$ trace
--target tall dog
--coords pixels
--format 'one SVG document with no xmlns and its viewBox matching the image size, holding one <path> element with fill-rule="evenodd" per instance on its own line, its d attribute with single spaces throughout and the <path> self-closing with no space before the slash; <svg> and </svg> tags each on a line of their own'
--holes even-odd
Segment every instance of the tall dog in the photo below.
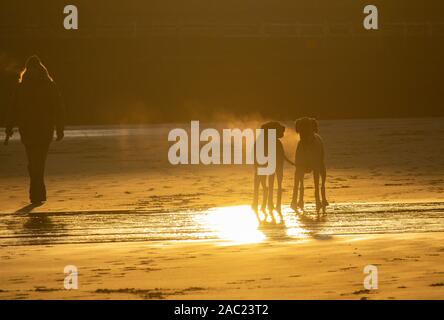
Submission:
<svg viewBox="0 0 444 320">
<path fill-rule="evenodd" d="M 318 133 L 318 122 L 312 118 L 301 118 L 296 121 L 295 126 L 295 130 L 300 136 L 300 141 L 297 148 L 295 158 L 295 171 L 293 195 L 291 208 L 297 212 L 304 209 L 304 179 L 305 173 L 313 172 L 315 189 L 316 209 L 318 214 L 322 210 L 326 213 L 326 208 L 329 204 L 326 198 L 326 192 L 325 188 L 326 180 L 326 171 L 324 149 L 324 145 L 321 137 Z M 321 187 L 320 184 L 320 177 L 321 179 Z"/>
</svg>

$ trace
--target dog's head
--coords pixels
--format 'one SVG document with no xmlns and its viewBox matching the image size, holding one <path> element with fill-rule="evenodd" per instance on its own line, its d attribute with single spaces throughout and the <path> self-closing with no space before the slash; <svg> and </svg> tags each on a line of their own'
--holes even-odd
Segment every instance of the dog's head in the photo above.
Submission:
<svg viewBox="0 0 444 320">
<path fill-rule="evenodd" d="M 278 122 L 274 121 L 270 121 L 272 122 L 268 122 L 262 125 L 261 129 L 263 129 L 266 133 L 268 129 L 275 129 L 276 131 L 276 136 L 278 139 L 283 137 L 286 128 Z"/>
<path fill-rule="evenodd" d="M 297 120 L 296 120 L 295 124 L 295 128 L 296 132 L 302 136 L 306 136 L 311 135 L 318 133 L 318 123 L 316 119 L 314 118 L 305 117 Z"/>
</svg>

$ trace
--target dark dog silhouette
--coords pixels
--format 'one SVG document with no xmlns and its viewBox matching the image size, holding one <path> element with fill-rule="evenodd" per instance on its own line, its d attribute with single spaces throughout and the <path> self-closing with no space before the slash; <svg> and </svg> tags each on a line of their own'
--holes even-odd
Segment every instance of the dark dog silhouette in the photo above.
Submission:
<svg viewBox="0 0 444 320">
<path fill-rule="evenodd" d="M 324 149 L 324 145 L 321 137 L 318 133 L 318 122 L 312 118 L 301 118 L 296 121 L 295 127 L 296 131 L 300 136 L 300 141 L 297 148 L 295 158 L 295 166 L 296 166 L 294 182 L 293 197 L 291 206 L 296 212 L 299 210 L 304 210 L 304 177 L 305 173 L 313 172 L 315 188 L 316 209 L 318 214 L 322 210 L 326 213 L 326 207 L 329 205 L 326 196 L 325 184 L 326 182 L 326 171 Z M 321 178 L 321 187 L 320 183 L 319 178 Z"/>
<path fill-rule="evenodd" d="M 283 189 L 282 188 L 284 162 L 286 161 L 293 165 L 295 163 L 288 159 L 285 153 L 283 145 L 280 139 L 284 136 L 285 131 L 285 127 L 278 122 L 273 121 L 266 123 L 260 128 L 264 130 L 266 138 L 268 135 L 267 130 L 272 129 L 276 130 L 276 169 L 274 174 L 267 176 L 257 176 L 257 166 L 255 167 L 254 186 L 254 198 L 252 207 L 257 212 L 258 208 L 259 188 L 262 185 L 263 195 L 261 210 L 265 214 L 267 215 L 266 208 L 268 208 L 268 213 L 274 220 L 273 211 L 275 209 L 282 218 L 281 202 Z M 277 185 L 277 196 L 276 207 L 274 203 L 274 183 L 276 179 Z M 265 150 L 268 150 L 266 146 Z M 268 181 L 268 187 L 267 184 L 267 179 Z"/>
</svg>

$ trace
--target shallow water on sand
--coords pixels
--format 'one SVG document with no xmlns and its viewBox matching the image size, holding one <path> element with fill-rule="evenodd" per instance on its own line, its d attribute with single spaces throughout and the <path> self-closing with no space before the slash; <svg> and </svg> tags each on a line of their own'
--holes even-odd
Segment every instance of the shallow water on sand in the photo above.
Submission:
<svg viewBox="0 0 444 320">
<path fill-rule="evenodd" d="M 332 199 L 344 202 L 331 205 L 328 215 L 317 217 L 312 206 L 306 215 L 297 215 L 288 208 L 284 208 L 284 221 L 259 223 L 255 215 L 248 206 L 208 208 L 211 204 L 247 202 L 251 192 L 249 183 L 242 185 L 241 179 L 232 179 L 211 181 L 213 173 L 202 173 L 202 180 L 191 175 L 182 180 L 176 179 L 167 160 L 168 143 L 167 138 L 170 129 L 178 127 L 188 128 L 190 123 L 123 127 L 117 126 L 73 127 L 66 131 L 66 140 L 61 144 L 54 143 L 49 160 L 54 179 L 62 179 L 64 186 L 53 195 L 59 200 L 66 200 L 63 192 L 79 186 L 63 179 L 63 175 L 89 180 L 89 176 L 106 175 L 111 176 L 126 170 L 148 177 L 152 172 L 167 173 L 168 183 L 156 185 L 141 184 L 139 188 L 172 188 L 161 207 L 145 201 L 137 202 L 137 210 L 96 211 L 39 213 L 39 208 L 8 214 L 24 194 L 16 191 L 26 187 L 18 184 L 3 187 L 0 200 L 0 246 L 38 244 L 149 241 L 221 240 L 230 243 L 253 243 L 310 238 L 327 239 L 333 235 L 422 232 L 444 232 L 444 202 L 414 203 L 401 203 L 406 199 L 443 199 L 444 118 L 430 119 L 393 119 L 320 121 L 326 147 L 329 171 L 328 188 Z M 24 177 L 26 165 L 22 147 L 16 142 L 19 137 L 15 134 L 9 147 L 0 150 L 1 161 L 0 178 Z M 199 193 L 201 200 L 191 209 L 182 204 L 183 197 L 173 206 L 170 202 L 178 198 L 183 191 L 170 187 L 186 181 L 186 186 L 194 188 L 189 193 Z M 347 190 L 352 190 L 362 199 L 380 201 L 395 199 L 399 203 L 345 203 Z M 292 154 L 296 148 L 297 136 L 291 129 L 293 124 L 289 123 L 284 142 L 288 154 Z M 102 191 L 128 198 L 127 189 L 116 191 L 112 185 L 120 183 L 117 176 Z M 86 196 L 89 202 L 104 201 L 93 198 L 92 188 L 87 186 L 72 197 Z M 384 187 L 384 192 L 368 198 L 366 192 Z M 233 192 L 233 197 L 214 200 L 214 195 Z M 145 191 L 141 197 L 157 197 L 157 190 Z M 230 128 L 238 124 L 219 123 L 214 128 Z M 284 181 L 284 189 L 292 189 L 290 175 Z M 410 198 L 409 192 L 420 192 L 419 196 Z M 108 207 L 122 208 L 120 202 Z M 240 178 L 251 177 L 247 167 L 246 174 Z M 62 208 L 76 208 L 65 204 Z M 5 203 L 15 202 L 7 208 Z"/>
<path fill-rule="evenodd" d="M 296 214 L 286 207 L 283 213 L 284 221 L 280 221 L 279 216 L 275 215 L 276 221 L 269 220 L 259 223 L 255 214 L 248 206 L 222 207 L 205 210 L 176 212 L 140 210 L 134 211 L 39 213 L 26 213 L 4 214 L 0 215 L 0 246 L 50 244 L 151 241 L 219 240 L 225 243 L 259 243 L 265 241 L 282 241 L 308 238 L 327 239 L 334 235 L 346 235 L 392 233 L 444 232 L 444 202 L 428 203 L 346 203 L 332 205 L 326 215 L 317 216 L 311 206 L 304 215 Z"/>
</svg>

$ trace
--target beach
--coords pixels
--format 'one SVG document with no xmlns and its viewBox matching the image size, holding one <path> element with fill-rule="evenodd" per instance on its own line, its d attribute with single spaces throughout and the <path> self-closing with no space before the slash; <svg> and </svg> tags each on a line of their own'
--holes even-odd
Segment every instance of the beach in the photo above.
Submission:
<svg viewBox="0 0 444 320">
<path fill-rule="evenodd" d="M 188 128 L 189 123 L 142 126 L 69 127 L 64 141 L 52 143 L 47 165 L 48 202 L 38 207 L 28 207 L 25 151 L 15 135 L 9 146 L 0 148 L 0 298 L 9 299 L 384 299 L 442 299 L 444 295 L 444 196 L 444 131 L 442 118 L 319 121 L 326 148 L 328 174 L 327 193 L 331 205 L 326 216 L 317 217 L 314 212 L 312 179 L 307 174 L 306 187 L 307 214 L 300 217 L 289 210 L 294 169 L 286 165 L 284 173 L 284 220 L 259 226 L 249 206 L 252 199 L 253 170 L 252 166 L 172 166 L 168 161 L 168 132 L 174 128 Z M 79 271 L 79 290 L 66 291 L 63 286 L 65 265 L 75 265 Z M 370 291 L 363 287 L 364 268 L 372 264 L 379 269 L 379 289 Z M 221 128 L 258 128 L 263 119 L 247 119 L 206 125 Z M 283 142 L 287 155 L 293 159 L 298 138 L 289 121 Z"/>
<path fill-rule="evenodd" d="M 243 245 L 220 245 L 211 242 L 187 243 L 123 243 L 14 247 L 0 249 L 1 260 L 0 295 L 1 299 L 443 299 L 444 259 L 443 233 L 426 233 L 428 234 L 340 236 L 330 239 L 313 239 L 291 242 L 271 242 Z M 78 268 L 78 290 L 67 291 L 63 288 L 64 266 L 73 264 Z M 362 270 L 369 263 L 379 268 L 378 290 L 366 290 L 363 285 L 365 275 Z"/>
</svg>

